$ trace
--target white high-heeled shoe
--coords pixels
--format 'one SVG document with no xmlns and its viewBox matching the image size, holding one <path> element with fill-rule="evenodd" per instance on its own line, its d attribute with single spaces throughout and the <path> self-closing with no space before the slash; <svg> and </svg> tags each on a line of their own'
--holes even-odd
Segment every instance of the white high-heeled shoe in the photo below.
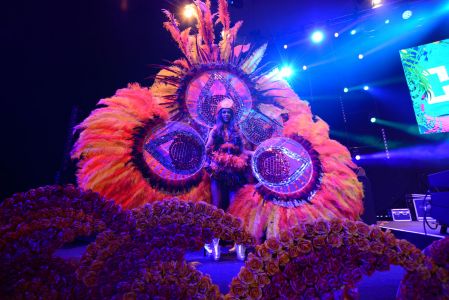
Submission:
<svg viewBox="0 0 449 300">
<path fill-rule="evenodd" d="M 216 262 L 217 261 L 220 259 L 221 253 L 221 248 L 219 244 L 220 239 L 219 238 L 215 238 L 212 240 L 213 250 L 212 248 L 213 252 L 212 251 L 213 258 Z"/>
<path fill-rule="evenodd" d="M 244 261 L 246 257 L 246 247 L 244 245 L 238 244 L 236 246 L 236 251 L 237 259 L 241 261 Z"/>
</svg>

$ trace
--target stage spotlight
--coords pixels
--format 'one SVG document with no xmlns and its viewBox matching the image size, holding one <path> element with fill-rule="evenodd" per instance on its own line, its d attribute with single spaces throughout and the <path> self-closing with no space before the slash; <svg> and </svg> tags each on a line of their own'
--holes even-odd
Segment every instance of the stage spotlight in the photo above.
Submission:
<svg viewBox="0 0 449 300">
<path fill-rule="evenodd" d="M 358 54 L 358 59 L 361 60 L 365 57 L 364 56 L 363 54 Z"/>
<path fill-rule="evenodd" d="M 387 18 L 385 21 L 385 24 L 389 24 L 390 22 L 389 18 L 388 20 Z"/>
<path fill-rule="evenodd" d="M 349 89 L 346 87 L 343 89 L 344 93 L 348 93 Z"/>
<path fill-rule="evenodd" d="M 186 4 L 184 8 L 183 14 L 186 19 L 189 19 L 195 16 L 196 14 L 195 8 L 193 4 Z"/>
<path fill-rule="evenodd" d="M 285 66 L 281 68 L 280 72 L 280 76 L 286 79 L 292 76 L 293 74 L 293 70 L 292 68 L 288 66 Z"/>
<path fill-rule="evenodd" d="M 406 10 L 402 13 L 402 17 L 405 21 L 406 20 L 412 17 L 413 13 L 411 10 Z"/>
<path fill-rule="evenodd" d="M 324 38 L 324 33 L 321 31 L 317 30 L 312 33 L 311 38 L 312 42 L 317 43 L 317 44 L 322 42 Z"/>
<path fill-rule="evenodd" d="M 351 36 L 352 35 L 355 35 L 357 32 L 358 31 L 354 29 L 350 31 Z"/>
<path fill-rule="evenodd" d="M 370 120 L 371 123 L 375 123 L 376 122 L 376 118 L 374 117 L 373 116 Z"/>
<path fill-rule="evenodd" d="M 356 155 L 355 157 L 355 161 L 356 159 L 357 161 L 361 159 L 361 156 L 360 155 Z"/>
<path fill-rule="evenodd" d="M 337 32 L 335 32 L 334 35 L 335 38 L 338 38 L 339 37 L 339 33 Z"/>
<path fill-rule="evenodd" d="M 381 0 L 372 0 L 372 8 L 377 8 L 383 5 L 383 1 Z"/>
<path fill-rule="evenodd" d="M 287 43 L 286 45 L 285 43 L 283 46 L 284 49 L 287 49 L 288 47 Z"/>
<path fill-rule="evenodd" d="M 366 85 L 362 88 L 366 91 L 368 91 L 369 90 L 369 86 Z"/>
<path fill-rule="evenodd" d="M 302 68 L 304 71 L 308 69 L 309 68 L 305 65 L 304 64 Z"/>
</svg>

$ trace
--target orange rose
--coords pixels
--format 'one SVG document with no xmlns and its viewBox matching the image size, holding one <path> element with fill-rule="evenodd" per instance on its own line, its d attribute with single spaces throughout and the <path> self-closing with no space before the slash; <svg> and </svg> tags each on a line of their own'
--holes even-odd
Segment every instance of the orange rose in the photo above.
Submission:
<svg viewBox="0 0 449 300">
<path fill-rule="evenodd" d="M 387 230 L 387 231 L 383 233 L 383 239 L 387 247 L 388 246 L 396 246 L 397 242 L 397 240 L 393 234 L 392 234 L 390 230 Z"/>
<path fill-rule="evenodd" d="M 265 286 L 269 285 L 271 281 L 270 282 L 270 278 L 265 274 L 261 274 L 257 276 L 257 281 L 261 286 Z"/>
<path fill-rule="evenodd" d="M 370 233 L 370 227 L 366 224 L 362 222 L 358 222 L 356 223 L 357 229 L 357 231 L 359 235 L 364 237 L 368 237 Z"/>
<path fill-rule="evenodd" d="M 87 273 L 87 275 L 83 277 L 83 283 L 88 287 L 92 287 L 96 286 L 98 277 L 97 278 L 97 273 L 91 271 Z"/>
<path fill-rule="evenodd" d="M 263 267 L 263 263 L 261 259 L 258 257 L 257 257 L 252 253 L 251 252 L 248 256 L 247 262 L 246 264 L 251 271 L 253 271 L 257 272 L 261 271 Z"/>
<path fill-rule="evenodd" d="M 232 221 L 232 227 L 237 228 L 241 228 L 243 224 L 242 220 L 238 218 L 236 218 L 234 217 Z"/>
<path fill-rule="evenodd" d="M 370 251 L 375 254 L 382 254 L 385 248 L 385 245 L 382 243 L 378 241 L 373 241 L 375 242 L 370 243 Z"/>
<path fill-rule="evenodd" d="M 342 220 L 340 219 L 331 219 L 329 223 L 330 232 L 339 233 L 343 229 Z"/>
<path fill-rule="evenodd" d="M 212 219 L 213 219 L 217 221 L 221 219 L 221 217 L 222 219 L 225 213 L 223 209 L 222 211 L 221 207 L 220 209 L 216 209 L 212 214 Z"/>
<path fill-rule="evenodd" d="M 230 290 L 231 294 L 235 295 L 237 297 L 243 297 L 247 296 L 248 290 L 247 286 L 241 281 L 237 278 L 234 278 L 231 283 Z"/>
<path fill-rule="evenodd" d="M 343 244 L 343 240 L 340 234 L 339 233 L 331 232 L 327 237 L 327 242 L 330 246 L 336 248 L 334 247 L 339 247 Z"/>
<path fill-rule="evenodd" d="M 306 289 L 306 285 L 305 284 L 302 280 L 296 279 L 298 280 L 292 280 L 290 283 L 291 286 L 293 290 L 296 294 L 302 294 L 302 292 Z"/>
<path fill-rule="evenodd" d="M 281 246 L 280 245 L 279 241 L 275 238 L 269 238 L 265 243 L 270 250 L 275 251 L 279 250 Z"/>
<path fill-rule="evenodd" d="M 286 230 L 287 231 L 281 231 L 279 241 L 284 245 L 289 245 L 292 241 L 292 233 L 290 231 Z"/>
<path fill-rule="evenodd" d="M 315 270 L 311 267 L 306 267 L 302 273 L 302 276 L 305 284 L 310 286 L 311 285 L 315 285 L 319 277 L 314 271 Z"/>
<path fill-rule="evenodd" d="M 279 265 L 278 261 L 274 260 L 269 260 L 265 265 L 265 269 L 268 275 L 271 276 L 272 276 L 280 271 L 279 266 Z"/>
<path fill-rule="evenodd" d="M 284 273 L 290 280 L 293 280 L 293 278 L 298 277 L 299 272 L 299 268 L 297 264 L 293 262 L 291 262 L 285 266 Z"/>
<path fill-rule="evenodd" d="M 244 283 L 249 285 L 250 284 L 255 282 L 255 278 L 253 273 L 248 269 L 244 267 L 242 267 L 238 275 L 238 278 Z"/>
<path fill-rule="evenodd" d="M 312 249 L 313 248 L 312 243 L 311 241 L 304 239 L 302 239 L 298 241 L 298 246 L 297 244 L 298 250 L 302 253 L 309 253 Z"/>
<path fill-rule="evenodd" d="M 209 289 L 208 293 L 207 291 L 206 299 L 220 299 L 220 294 L 221 296 L 218 286 L 214 285 Z"/>
<path fill-rule="evenodd" d="M 206 276 L 202 276 L 198 284 L 198 289 L 200 292 L 201 293 L 205 293 L 210 287 L 212 283 L 210 277 Z"/>
<path fill-rule="evenodd" d="M 256 246 L 256 252 L 261 259 L 265 261 L 269 259 L 271 259 L 272 256 L 265 244 L 260 245 Z"/>
<path fill-rule="evenodd" d="M 292 235 L 295 240 L 302 238 L 304 236 L 305 232 L 303 228 L 304 227 L 299 226 L 295 226 L 290 229 Z"/>
<path fill-rule="evenodd" d="M 216 207 L 212 205 L 208 204 L 207 204 L 205 208 L 204 213 L 209 216 L 213 215 L 212 214 L 216 209 Z"/>
<path fill-rule="evenodd" d="M 356 224 L 352 221 L 348 220 L 345 220 L 345 221 L 342 225 L 346 233 L 353 235 L 357 233 L 357 228 Z"/>
<path fill-rule="evenodd" d="M 363 251 L 368 250 L 370 248 L 370 244 L 368 240 L 365 238 L 360 238 L 356 239 L 356 244 L 359 249 Z"/>
<path fill-rule="evenodd" d="M 95 260 L 91 263 L 90 270 L 96 272 L 100 271 L 103 267 L 104 265 L 104 261 L 101 261 Z"/>
<path fill-rule="evenodd" d="M 137 296 L 135 292 L 129 292 L 125 294 L 124 294 L 122 299 L 127 300 L 132 300 L 137 299 Z"/>
<path fill-rule="evenodd" d="M 262 289 L 260 287 L 256 286 L 251 286 L 249 290 L 249 294 L 248 294 L 250 298 L 255 299 L 260 299 L 262 296 Z"/>
<path fill-rule="evenodd" d="M 204 202 L 198 202 L 196 203 L 195 204 L 195 212 L 200 213 L 204 213 L 208 204 Z"/>
<path fill-rule="evenodd" d="M 281 266 L 285 266 L 290 260 L 290 259 L 289 255 L 285 252 L 282 252 L 278 254 L 279 262 L 279 263 Z"/>
<path fill-rule="evenodd" d="M 437 277 L 440 281 L 445 283 L 449 282 L 449 271 L 441 267 L 437 267 L 436 274 Z"/>
<path fill-rule="evenodd" d="M 214 236 L 218 237 L 222 235 L 223 231 L 223 228 L 218 224 L 216 225 L 212 228 L 212 233 L 213 231 Z"/>
<path fill-rule="evenodd" d="M 309 236 L 313 236 L 315 234 L 315 230 L 314 225 L 313 223 L 308 223 L 304 224 L 304 227 L 305 235 Z"/>
<path fill-rule="evenodd" d="M 346 246 L 350 246 L 355 244 L 356 240 L 353 236 L 345 236 L 343 239 L 343 241 Z"/>
<path fill-rule="evenodd" d="M 326 220 L 321 219 L 319 219 L 315 221 L 314 228 L 315 233 L 320 235 L 324 235 L 328 233 L 329 231 L 329 225 Z"/>
<path fill-rule="evenodd" d="M 298 257 L 301 253 L 301 251 L 300 251 L 298 246 L 292 246 L 288 249 L 289 255 L 291 258 L 295 258 Z"/>
<path fill-rule="evenodd" d="M 228 213 L 227 213 L 223 216 L 222 223 L 227 226 L 231 226 L 231 225 L 233 221 L 233 216 Z"/>
<path fill-rule="evenodd" d="M 320 249 L 324 247 L 326 244 L 326 236 L 317 236 L 313 238 L 313 245 L 316 249 Z"/>
</svg>

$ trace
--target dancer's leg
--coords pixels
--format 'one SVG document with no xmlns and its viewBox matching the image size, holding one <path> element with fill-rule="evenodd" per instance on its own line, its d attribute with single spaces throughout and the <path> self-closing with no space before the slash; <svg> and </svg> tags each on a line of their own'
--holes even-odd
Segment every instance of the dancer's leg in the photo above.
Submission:
<svg viewBox="0 0 449 300">
<path fill-rule="evenodd" d="M 222 208 L 222 195 L 220 187 L 218 181 L 213 178 L 211 178 L 211 188 L 212 204 L 218 208 Z"/>
<path fill-rule="evenodd" d="M 236 193 L 236 191 L 229 191 L 229 205 L 230 207 L 233 203 L 235 199 Z"/>
</svg>

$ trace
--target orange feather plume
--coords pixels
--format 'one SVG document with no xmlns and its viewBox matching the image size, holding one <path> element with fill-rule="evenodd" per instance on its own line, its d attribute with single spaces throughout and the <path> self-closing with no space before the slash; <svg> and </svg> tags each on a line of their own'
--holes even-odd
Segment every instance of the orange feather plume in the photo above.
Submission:
<svg viewBox="0 0 449 300">
<path fill-rule="evenodd" d="M 98 103 L 105 106 L 94 110 L 88 118 L 74 129 L 80 131 L 80 135 L 72 151 L 72 158 L 79 160 L 77 176 L 79 186 L 84 189 L 91 189 L 127 208 L 134 208 L 150 202 L 173 197 L 169 193 L 152 187 L 151 183 L 142 174 L 134 164 L 132 159 L 133 137 L 136 128 L 142 127 L 146 122 L 159 118 L 164 121 L 168 119 L 168 112 L 160 104 L 160 99 L 154 96 L 148 88 L 141 87 L 137 84 L 131 84 L 127 88 L 118 90 L 113 97 L 103 99 Z M 178 196 L 178 198 L 185 200 L 210 202 L 210 185 L 208 175 L 204 174 L 202 180 L 198 186 L 191 188 L 188 192 Z"/>
</svg>

